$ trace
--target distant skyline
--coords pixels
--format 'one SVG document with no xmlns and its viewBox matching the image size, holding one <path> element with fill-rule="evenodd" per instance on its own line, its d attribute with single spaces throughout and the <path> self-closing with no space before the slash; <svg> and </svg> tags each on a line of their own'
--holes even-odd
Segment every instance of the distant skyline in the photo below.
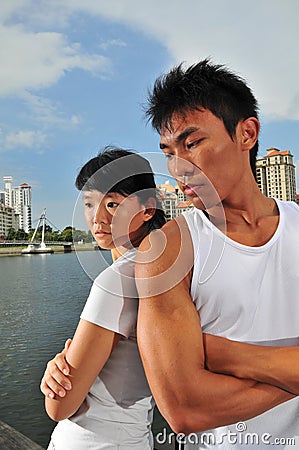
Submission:
<svg viewBox="0 0 299 450">
<path fill-rule="evenodd" d="M 0 80 L 0 169 L 1 191 L 3 176 L 12 175 L 15 185 L 26 183 L 32 186 L 33 226 L 45 206 L 50 220 L 60 229 L 72 224 L 72 216 L 78 194 L 74 187 L 74 180 L 81 166 L 106 144 L 113 144 L 143 152 L 159 152 L 158 136 L 144 120 L 142 108 L 149 88 L 157 76 L 183 60 L 189 64 L 209 56 L 213 62 L 226 65 L 246 79 L 259 101 L 262 129 L 260 137 L 260 156 L 265 155 L 267 148 L 275 147 L 281 150 L 290 150 L 297 166 L 297 192 L 299 188 L 299 65 L 298 53 L 299 31 L 297 23 L 299 4 L 296 0 L 261 0 L 255 4 L 248 4 L 233 0 L 192 0 L 165 2 L 155 0 L 141 4 L 136 0 L 85 1 L 73 0 L 5 0 L 0 3 L 0 53 L 1 57 Z M 159 182 L 169 179 L 165 164 L 159 156 L 159 163 L 154 165 L 162 175 Z"/>
</svg>

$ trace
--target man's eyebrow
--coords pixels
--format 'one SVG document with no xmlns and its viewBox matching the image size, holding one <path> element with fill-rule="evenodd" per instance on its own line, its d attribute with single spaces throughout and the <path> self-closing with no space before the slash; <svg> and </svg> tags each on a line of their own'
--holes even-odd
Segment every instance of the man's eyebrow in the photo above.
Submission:
<svg viewBox="0 0 299 450">
<path fill-rule="evenodd" d="M 197 127 L 188 127 L 181 133 L 175 138 L 176 143 L 179 143 L 185 140 L 188 136 L 194 132 L 199 130 L 199 128 Z M 160 142 L 160 149 L 164 149 L 168 147 L 168 145 L 162 142 Z"/>
<path fill-rule="evenodd" d="M 176 142 L 178 143 L 184 140 L 191 134 L 199 129 L 198 127 L 188 127 L 176 138 Z"/>
</svg>

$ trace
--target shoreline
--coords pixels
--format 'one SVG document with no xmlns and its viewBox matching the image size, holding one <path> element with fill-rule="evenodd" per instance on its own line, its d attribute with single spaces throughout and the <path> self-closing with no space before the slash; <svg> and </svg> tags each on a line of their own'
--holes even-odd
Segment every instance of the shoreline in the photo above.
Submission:
<svg viewBox="0 0 299 450">
<path fill-rule="evenodd" d="M 54 254 L 57 253 L 64 253 L 82 251 L 90 251 L 94 250 L 94 245 L 92 244 L 75 244 L 77 245 L 72 244 L 71 246 L 71 250 L 65 251 L 64 246 L 53 246 Z M 26 248 L 28 246 L 16 247 L 7 247 L 1 248 L 1 245 L 0 247 L 0 257 L 3 256 L 23 256 L 22 251 L 22 250 Z M 23 255 L 26 256 L 28 255 Z"/>
</svg>

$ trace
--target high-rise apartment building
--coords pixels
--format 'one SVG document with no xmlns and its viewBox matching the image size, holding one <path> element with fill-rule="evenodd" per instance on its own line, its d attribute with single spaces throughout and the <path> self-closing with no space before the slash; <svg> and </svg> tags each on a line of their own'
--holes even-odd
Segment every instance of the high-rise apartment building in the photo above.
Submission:
<svg viewBox="0 0 299 450">
<path fill-rule="evenodd" d="M 26 233 L 30 232 L 32 227 L 31 208 L 31 188 L 28 184 L 24 183 L 19 186 L 13 189 L 13 206 L 15 211 L 19 216 L 19 228 L 24 229 Z"/>
<path fill-rule="evenodd" d="M 0 204 L 2 203 L 4 206 L 5 202 L 5 191 L 0 191 Z"/>
<path fill-rule="evenodd" d="M 4 207 L 13 209 L 14 213 L 14 218 L 8 218 L 12 215 L 8 212 L 4 217 L 4 210 L 2 207 L 2 221 L 6 216 L 5 220 L 9 222 L 10 227 L 18 229 L 24 229 L 26 233 L 30 232 L 32 227 L 31 208 L 31 188 L 27 183 L 22 184 L 17 187 L 13 187 L 13 178 L 10 176 L 3 177 L 4 185 L 4 190 L 0 194 L 2 201 L 4 197 Z M 17 216 L 18 221 L 14 220 Z M 10 226 L 12 222 L 14 226 Z"/>
<path fill-rule="evenodd" d="M 169 181 L 167 181 L 159 187 L 161 194 L 162 206 L 165 212 L 166 219 L 169 220 L 173 219 L 180 215 L 180 214 L 193 206 L 191 202 L 185 194 L 180 190 L 178 186 L 172 186 Z"/>
<path fill-rule="evenodd" d="M 4 176 L 3 179 L 4 184 L 5 200 L 5 205 L 8 206 L 12 207 L 13 205 L 12 193 L 13 187 L 12 188 L 13 181 L 13 177 L 9 176 Z"/>
<path fill-rule="evenodd" d="M 9 206 L 7 206 L 2 202 L 0 202 L 0 241 L 4 239 L 8 234 L 8 233 L 11 228 L 18 229 L 19 227 L 19 217 L 15 212 L 13 208 Z"/>
<path fill-rule="evenodd" d="M 278 148 L 268 148 L 266 157 L 259 158 L 257 159 L 256 168 L 257 182 L 260 189 L 263 194 L 269 197 L 274 197 L 281 200 L 296 201 L 296 190 L 295 167 L 293 163 L 293 156 L 289 150 L 280 151 Z"/>
</svg>

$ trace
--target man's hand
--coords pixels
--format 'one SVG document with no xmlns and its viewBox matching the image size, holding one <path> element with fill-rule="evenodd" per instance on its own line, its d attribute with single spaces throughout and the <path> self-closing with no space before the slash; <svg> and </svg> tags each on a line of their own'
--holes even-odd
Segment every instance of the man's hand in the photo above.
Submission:
<svg viewBox="0 0 299 450">
<path fill-rule="evenodd" d="M 54 399 L 56 395 L 63 398 L 66 394 L 66 392 L 72 389 L 71 383 L 68 377 L 69 373 L 69 367 L 66 361 L 65 356 L 68 349 L 72 341 L 71 339 L 68 339 L 65 344 L 65 347 L 62 352 L 57 354 L 53 359 L 48 362 L 45 372 L 41 381 L 40 388 L 41 392 L 47 397 Z"/>
</svg>

